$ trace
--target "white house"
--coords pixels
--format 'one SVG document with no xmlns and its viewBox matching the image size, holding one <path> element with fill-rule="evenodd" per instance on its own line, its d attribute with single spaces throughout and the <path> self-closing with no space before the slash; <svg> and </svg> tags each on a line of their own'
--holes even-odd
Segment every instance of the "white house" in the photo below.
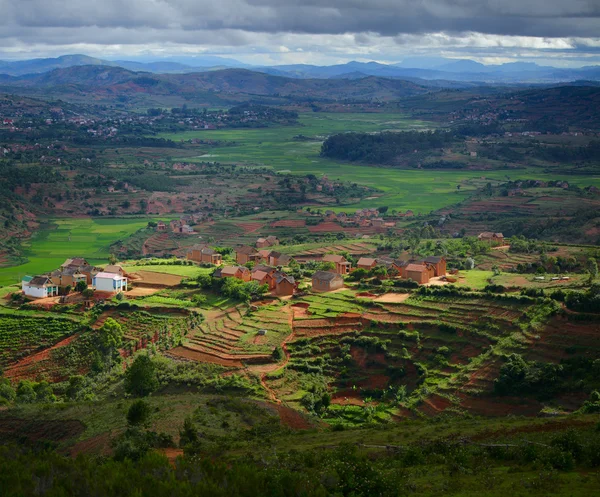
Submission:
<svg viewBox="0 0 600 497">
<path fill-rule="evenodd" d="M 100 272 L 93 277 L 93 285 L 97 291 L 116 293 L 123 291 L 127 291 L 127 278 L 122 276 L 118 274 L 105 272 Z"/>
<path fill-rule="evenodd" d="M 44 298 L 58 295 L 58 285 L 53 284 L 49 277 L 45 276 L 39 276 L 33 277 L 29 276 L 25 276 L 22 281 L 22 289 L 24 294 L 29 297 L 36 298 Z"/>
</svg>

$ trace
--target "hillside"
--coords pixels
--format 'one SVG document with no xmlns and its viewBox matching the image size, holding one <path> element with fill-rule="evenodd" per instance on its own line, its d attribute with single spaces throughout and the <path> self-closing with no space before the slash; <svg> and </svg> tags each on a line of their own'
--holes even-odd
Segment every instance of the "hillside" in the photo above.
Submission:
<svg viewBox="0 0 600 497">
<path fill-rule="evenodd" d="M 141 93 L 160 96 L 181 95 L 193 100 L 201 93 L 209 92 L 228 100 L 243 100 L 260 96 L 282 97 L 288 99 L 333 100 L 369 100 L 373 99 L 390 100 L 426 93 L 429 89 L 415 83 L 404 81 L 373 77 L 349 80 L 343 79 L 296 79 L 239 69 L 229 69 L 199 73 L 181 74 L 154 74 L 130 71 L 123 68 L 91 65 L 58 69 L 42 74 L 5 78 L 3 82 L 6 91 L 25 89 L 40 94 L 62 95 L 67 99 L 69 94 L 77 96 L 93 91 L 96 96 L 136 95 Z"/>
</svg>

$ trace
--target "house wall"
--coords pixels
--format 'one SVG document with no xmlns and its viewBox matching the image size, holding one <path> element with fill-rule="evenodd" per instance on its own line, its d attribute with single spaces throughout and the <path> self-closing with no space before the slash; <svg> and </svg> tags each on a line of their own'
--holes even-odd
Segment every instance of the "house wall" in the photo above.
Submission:
<svg viewBox="0 0 600 497">
<path fill-rule="evenodd" d="M 187 252 L 187 259 L 196 262 L 202 262 L 202 255 L 200 251 L 198 250 L 191 250 Z"/>
<path fill-rule="evenodd" d="M 22 287 L 24 294 L 30 297 L 37 298 L 44 298 L 48 296 L 47 292 L 47 288 L 43 287 L 41 287 L 43 288 L 30 286 L 24 283 L 23 282 Z"/>
<path fill-rule="evenodd" d="M 95 281 L 95 287 L 97 291 L 108 292 L 117 292 L 121 291 L 125 289 L 125 283 L 118 280 L 107 279 L 103 278 L 95 278 L 94 283 Z"/>
<path fill-rule="evenodd" d="M 279 295 L 293 295 L 294 291 L 294 285 L 286 280 L 282 280 L 279 284 L 276 285 L 276 294 Z"/>
<path fill-rule="evenodd" d="M 249 258 L 247 254 L 237 253 L 236 251 L 236 262 L 241 265 L 243 265 L 249 262 Z"/>
<path fill-rule="evenodd" d="M 406 279 L 411 279 L 416 282 L 420 284 L 424 284 L 429 282 L 429 276 L 427 271 L 422 272 L 414 271 L 406 271 Z"/>
<path fill-rule="evenodd" d="M 312 288 L 314 291 L 325 292 L 334 290 L 343 287 L 343 279 L 338 280 L 336 279 L 328 281 L 316 280 L 313 279 Z"/>
</svg>

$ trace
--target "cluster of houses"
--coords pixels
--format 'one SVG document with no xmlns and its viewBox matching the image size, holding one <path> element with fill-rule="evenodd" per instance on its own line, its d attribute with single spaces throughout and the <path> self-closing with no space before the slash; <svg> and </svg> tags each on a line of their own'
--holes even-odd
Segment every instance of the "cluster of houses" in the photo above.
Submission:
<svg viewBox="0 0 600 497">
<path fill-rule="evenodd" d="M 354 214 L 348 214 L 344 212 L 336 213 L 330 210 L 325 211 L 325 219 L 328 221 L 337 222 L 343 226 L 349 226 L 370 227 L 386 229 L 389 228 L 394 228 L 397 224 L 393 221 L 387 221 L 382 218 L 378 209 L 374 208 L 358 209 Z M 413 211 L 408 210 L 404 213 L 395 213 L 396 216 L 403 217 L 409 217 L 414 215 Z"/>
<path fill-rule="evenodd" d="M 156 232 L 165 232 L 170 231 L 174 233 L 190 234 L 194 234 L 195 232 L 192 226 L 201 222 L 206 218 L 206 214 L 191 214 L 182 216 L 178 219 L 172 220 L 168 224 L 163 221 L 157 221 Z"/>
<path fill-rule="evenodd" d="M 255 281 L 262 285 L 267 285 L 269 290 L 280 296 L 286 296 L 293 295 L 297 288 L 297 284 L 294 277 L 288 275 L 276 267 L 260 264 L 256 264 L 250 271 L 246 266 L 238 265 L 219 268 L 213 273 L 213 277 L 218 278 L 236 278 L 246 282 Z"/>
<path fill-rule="evenodd" d="M 59 268 L 47 274 L 35 276 L 25 276 L 22 280 L 22 290 L 24 295 L 31 298 L 44 298 L 56 296 L 67 287 L 74 288 L 78 283 L 82 282 L 100 292 L 105 292 L 113 294 L 128 290 L 128 281 L 121 266 L 117 265 L 109 265 L 101 268 L 90 265 L 84 258 L 72 258 L 66 260 Z"/>
<path fill-rule="evenodd" d="M 493 246 L 500 246 L 504 245 L 504 236 L 502 233 L 488 232 L 483 232 L 478 235 L 478 240 L 488 243 Z"/>
</svg>

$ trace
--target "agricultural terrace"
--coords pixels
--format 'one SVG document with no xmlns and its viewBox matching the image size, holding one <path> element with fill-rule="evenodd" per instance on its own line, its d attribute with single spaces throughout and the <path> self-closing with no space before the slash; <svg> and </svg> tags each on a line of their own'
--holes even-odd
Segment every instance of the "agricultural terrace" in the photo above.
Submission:
<svg viewBox="0 0 600 497">
<path fill-rule="evenodd" d="M 146 226 L 152 218 L 66 218 L 49 220 L 36 231 L 28 241 L 24 242 L 25 252 L 28 262 L 14 267 L 0 268 L 0 286 L 20 282 L 22 277 L 26 275 L 36 275 L 56 269 L 69 257 L 77 256 L 86 258 L 90 264 L 105 264 L 109 256 L 110 245 L 114 242 L 128 237 L 138 230 Z"/>
<path fill-rule="evenodd" d="M 425 170 L 407 170 L 375 167 L 338 162 L 319 157 L 321 145 L 326 136 L 340 132 L 355 131 L 375 132 L 434 128 L 436 124 L 412 120 L 401 114 L 301 113 L 298 126 L 260 129 L 226 130 L 208 130 L 179 133 L 165 133 L 160 136 L 177 141 L 195 139 L 228 141 L 227 146 L 212 147 L 209 153 L 194 159 L 184 159 L 200 162 L 210 160 L 240 164 L 268 166 L 277 171 L 304 174 L 327 175 L 330 180 L 350 181 L 377 189 L 383 192 L 354 204 L 351 208 L 378 207 L 384 205 L 394 209 L 425 213 L 458 203 L 468 198 L 474 191 L 490 182 L 499 184 L 506 181 L 507 170 L 438 170 L 434 172 Z M 600 176 L 580 177 L 557 173 L 545 173 L 539 169 L 526 167 L 510 172 L 522 179 L 551 180 L 564 180 L 583 187 L 590 185 L 600 186 Z M 298 134 L 314 138 L 306 141 L 293 140 Z M 332 210 L 347 210 L 348 206 L 335 206 Z"/>
<path fill-rule="evenodd" d="M 276 362 L 273 356 L 274 349 L 282 344 L 291 334 L 291 311 L 288 305 L 277 302 L 258 306 L 237 306 L 221 311 L 214 311 L 206 313 L 206 319 L 201 325 L 188 334 L 183 345 L 170 351 L 169 356 L 213 363 L 227 366 L 240 367 L 244 364 Z"/>
</svg>

